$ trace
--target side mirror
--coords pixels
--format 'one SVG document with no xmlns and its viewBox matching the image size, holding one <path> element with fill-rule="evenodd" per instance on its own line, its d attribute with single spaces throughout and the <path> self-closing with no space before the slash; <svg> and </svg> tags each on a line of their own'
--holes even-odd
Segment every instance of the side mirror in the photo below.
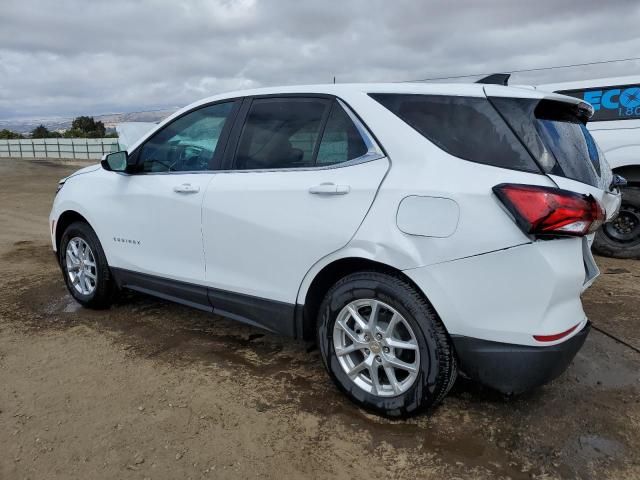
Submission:
<svg viewBox="0 0 640 480">
<path fill-rule="evenodd" d="M 121 172 L 125 172 L 127 168 L 128 164 L 128 155 L 126 151 L 120 151 L 116 152 L 107 154 L 101 162 L 103 168 L 108 171 Z"/>
</svg>

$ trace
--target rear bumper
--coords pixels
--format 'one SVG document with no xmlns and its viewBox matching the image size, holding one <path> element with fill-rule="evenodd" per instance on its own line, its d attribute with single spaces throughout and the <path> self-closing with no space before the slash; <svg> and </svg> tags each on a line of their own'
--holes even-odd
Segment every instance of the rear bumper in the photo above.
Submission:
<svg viewBox="0 0 640 480">
<path fill-rule="evenodd" d="M 472 379 L 503 393 L 521 393 L 542 385 L 556 378 L 565 371 L 583 345 L 590 330 L 590 322 L 583 329 L 568 340 L 551 346 L 539 347 L 502 343 L 462 336 L 452 336 L 453 341 L 460 364 L 460 369 Z"/>
</svg>

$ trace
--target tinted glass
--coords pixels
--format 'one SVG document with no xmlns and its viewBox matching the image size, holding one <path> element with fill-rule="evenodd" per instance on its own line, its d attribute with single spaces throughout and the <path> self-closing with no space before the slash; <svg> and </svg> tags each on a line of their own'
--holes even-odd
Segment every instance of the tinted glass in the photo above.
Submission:
<svg viewBox="0 0 640 480">
<path fill-rule="evenodd" d="M 235 169 L 265 169 L 306 167 L 314 165 L 314 155 L 321 132 L 321 128 L 330 104 L 329 100 L 319 99 L 283 98 L 254 100 L 248 113 L 240 138 L 236 155 Z"/>
<path fill-rule="evenodd" d="M 200 171 L 209 169 L 209 163 L 215 152 L 222 130 L 233 107 L 233 101 L 202 108 L 189 113 L 169 124 L 156 134 L 144 144 L 140 152 L 139 161 L 144 172 Z"/>
<path fill-rule="evenodd" d="M 366 145 L 356 127 L 351 119 L 341 106 L 336 101 L 332 107 L 323 135 L 318 152 L 316 165 L 321 166 L 335 164 L 345 162 L 363 156 L 368 150 Z"/>
<path fill-rule="evenodd" d="M 427 95 L 383 94 L 370 95 L 440 148 L 454 156 L 467 160 L 493 166 L 526 171 L 539 172 L 539 168 L 514 134 L 486 98 Z"/>
<path fill-rule="evenodd" d="M 559 93 L 575 97 L 590 103 L 594 108 L 594 114 L 590 121 L 622 120 L 627 119 L 640 119 L 640 84 L 630 85 L 612 86 L 586 89 L 559 91 Z"/>
<path fill-rule="evenodd" d="M 547 100 L 492 97 L 491 101 L 513 128 L 546 173 L 562 176 L 595 186 L 599 186 L 600 164 L 599 151 L 593 138 L 585 126 L 585 121 L 578 106 L 569 103 Z"/>
</svg>

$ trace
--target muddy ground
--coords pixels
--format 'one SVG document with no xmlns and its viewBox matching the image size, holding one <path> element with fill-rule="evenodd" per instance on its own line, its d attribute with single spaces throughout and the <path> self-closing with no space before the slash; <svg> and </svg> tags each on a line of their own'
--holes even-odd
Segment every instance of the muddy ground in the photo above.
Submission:
<svg viewBox="0 0 640 480">
<path fill-rule="evenodd" d="M 585 309 L 596 327 L 609 334 L 594 330 L 569 370 L 553 383 L 525 396 L 509 399 L 461 379 L 437 411 L 405 421 L 389 421 L 358 410 L 330 384 L 314 346 L 275 336 L 226 320 L 141 295 L 128 295 L 108 311 L 81 310 L 67 293 L 51 252 L 47 232 L 47 217 L 57 180 L 79 167 L 48 162 L 0 160 L 0 479 L 107 478 L 155 479 L 200 478 L 333 478 L 337 479 L 408 478 L 640 478 L 640 352 L 640 286 L 640 262 L 597 259 L 603 274 L 584 297 Z"/>
</svg>

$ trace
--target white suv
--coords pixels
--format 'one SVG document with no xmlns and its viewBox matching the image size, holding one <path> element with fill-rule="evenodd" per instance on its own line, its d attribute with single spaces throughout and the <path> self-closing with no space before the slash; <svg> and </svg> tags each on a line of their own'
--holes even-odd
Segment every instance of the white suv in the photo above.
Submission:
<svg viewBox="0 0 640 480">
<path fill-rule="evenodd" d="M 215 96 L 193 104 L 172 115 L 125 152 L 109 154 L 100 165 L 83 169 L 61 181 L 50 217 L 51 236 L 69 291 L 81 304 L 93 308 L 107 307 L 116 291 L 126 287 L 298 338 L 316 338 L 326 367 L 338 387 L 360 406 L 391 416 L 405 416 L 438 403 L 450 389 L 459 371 L 502 392 L 518 393 L 542 384 L 562 373 L 582 345 L 590 328 L 579 296 L 599 273 L 590 252 L 591 232 L 616 213 L 621 201 L 610 170 L 584 125 L 592 112 L 590 105 L 567 96 L 493 85 L 364 84 L 272 88 Z"/>
</svg>

